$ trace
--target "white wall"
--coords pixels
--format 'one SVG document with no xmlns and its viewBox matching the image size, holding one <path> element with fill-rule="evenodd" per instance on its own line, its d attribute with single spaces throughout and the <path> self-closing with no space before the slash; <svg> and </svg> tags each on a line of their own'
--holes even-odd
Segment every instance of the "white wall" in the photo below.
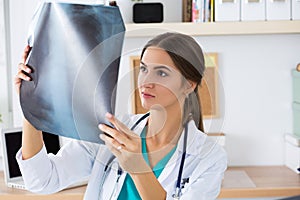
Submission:
<svg viewBox="0 0 300 200">
<path fill-rule="evenodd" d="M 225 101 L 221 101 L 221 104 L 225 105 L 224 126 L 222 132 L 226 133 L 226 147 L 231 165 L 277 165 L 284 164 L 284 145 L 283 134 L 292 132 L 292 110 L 291 106 L 292 98 L 292 88 L 291 69 L 295 68 L 300 59 L 298 52 L 300 51 L 300 34 L 297 35 L 272 35 L 250 36 L 210 37 L 197 38 L 206 51 L 215 51 L 219 53 L 220 57 L 219 63 L 220 67 L 220 74 L 223 81 L 225 96 Z"/>
<path fill-rule="evenodd" d="M 216 132 L 220 131 L 226 133 L 226 149 L 228 153 L 230 165 L 284 165 L 284 145 L 283 134 L 292 132 L 292 110 L 291 106 L 292 98 L 291 88 L 292 84 L 291 71 L 300 60 L 298 52 L 300 52 L 300 35 L 269 35 L 247 36 L 226 36 L 198 37 L 196 38 L 203 48 L 204 52 L 217 52 L 219 56 L 220 89 L 225 88 L 220 93 L 220 100 L 221 118 L 205 122 L 207 132 Z M 126 39 L 123 54 L 138 55 L 141 48 L 149 38 L 140 38 L 138 39 Z M 121 73 L 124 77 L 124 83 L 131 81 L 125 73 L 128 73 L 129 59 L 125 56 L 123 59 L 121 67 Z M 120 99 L 124 102 L 131 90 L 129 85 L 122 84 L 119 88 Z M 126 113 L 128 108 L 120 102 L 117 109 L 120 113 Z"/>
<path fill-rule="evenodd" d="M 6 43 L 5 39 L 4 10 L 4 6 L 3 1 L 0 0 L 0 77 L 1 75 L 0 82 L 0 113 L 2 116 L 2 122 L 0 122 L 0 129 L 8 127 L 12 122 L 11 121 L 11 113 L 9 109 L 9 102 L 8 83 L 8 79 L 7 75 L 8 69 L 6 63 L 6 56 L 5 45 Z M 0 170 L 2 170 L 2 147 L 0 143 Z"/>
<path fill-rule="evenodd" d="M 7 117 L 8 109 L 8 100 L 7 87 L 7 83 L 6 70 L 7 72 L 6 66 L 6 62 L 5 57 L 6 59 L 5 52 L 5 47 L 4 28 L 4 23 L 3 16 L 4 18 L 3 11 L 3 3 L 4 2 L 0 1 L 0 76 L 1 74 L 0 83 L 0 114 L 2 114 L 2 117 L 3 123 L 0 123 L 0 128 L 4 126 L 4 125 L 7 120 L 6 115 Z"/>
<path fill-rule="evenodd" d="M 10 34 L 11 40 L 10 39 L 11 56 L 11 60 L 9 68 L 13 76 L 16 74 L 18 64 L 21 60 L 21 56 L 26 44 L 27 34 L 28 27 L 33 14 L 39 1 L 40 0 L 3 0 L 5 1 L 9 1 L 10 21 Z M 13 114 L 13 122 L 14 126 L 21 126 L 22 116 L 18 98 L 15 92 L 13 90 L 13 105 L 14 109 Z M 12 84 L 14 83 L 9 83 Z"/>
<path fill-rule="evenodd" d="M 5 57 L 4 52 L 5 54 L 4 47 L 4 23 L 3 16 L 4 18 L 3 11 L 3 3 L 4 2 L 0 1 L 0 14 L 1 12 L 0 19 L 0 75 L 2 75 L 0 79 L 0 114 L 2 114 L 3 116 L 7 109 L 7 99 L 8 99 L 7 95 L 6 76 L 4 76 L 5 72 Z M 1 159 L 2 153 L 2 149 L 0 145 L 0 171 L 2 168 L 2 157 Z M 3 125 L 4 124 L 0 122 L 0 129 Z"/>
<path fill-rule="evenodd" d="M 221 118 L 206 123 L 206 127 L 207 131 L 221 131 L 226 133 L 226 148 L 229 157 L 230 165 L 282 165 L 284 162 L 283 153 L 284 149 L 283 134 L 292 131 L 292 114 L 291 103 L 292 99 L 291 88 L 291 79 L 290 70 L 295 67 L 299 61 L 300 43 L 300 34 L 296 35 L 269 35 L 247 36 L 228 36 L 196 37 L 197 41 L 202 45 L 205 52 L 219 52 L 219 62 L 220 76 L 224 89 L 220 96 Z M 28 23 L 35 6 L 31 5 L 37 2 L 32 0 L 10 0 L 11 8 L 11 37 L 13 38 L 11 42 L 12 48 L 12 74 L 15 74 L 16 67 L 20 59 L 20 56 L 25 44 Z M 120 86 L 118 89 L 117 110 L 119 114 L 131 112 L 131 103 L 127 93 L 130 89 L 129 60 L 128 55 L 138 55 L 141 48 L 149 38 L 140 38 L 138 39 L 128 38 L 125 40 L 120 72 Z M 22 116 L 16 96 L 14 96 L 14 125 L 20 125 Z M 127 22 L 130 20 L 130 10 L 123 8 L 124 1 L 118 1 Z M 174 4 L 174 9 L 171 8 L 172 11 L 176 10 L 178 5 Z"/>
</svg>

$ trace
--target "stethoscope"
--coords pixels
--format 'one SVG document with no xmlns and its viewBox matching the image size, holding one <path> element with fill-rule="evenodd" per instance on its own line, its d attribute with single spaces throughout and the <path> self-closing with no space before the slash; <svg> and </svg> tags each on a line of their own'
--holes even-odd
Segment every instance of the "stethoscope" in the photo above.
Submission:
<svg viewBox="0 0 300 200">
<path fill-rule="evenodd" d="M 180 199 L 180 198 L 182 194 L 181 190 L 184 188 L 185 184 L 189 182 L 189 178 L 186 178 L 182 179 L 182 175 L 185 161 L 187 144 L 187 139 L 188 127 L 187 122 L 184 129 L 184 136 L 183 153 L 181 157 L 180 165 L 177 178 L 175 190 L 174 194 L 172 195 L 173 199 Z M 101 181 L 100 185 L 99 198 L 104 184 L 104 182 L 107 176 L 108 169 L 112 167 L 112 165 L 116 163 L 116 161 L 113 161 L 115 157 L 113 155 L 108 161 L 104 169 L 104 174 Z M 148 112 L 138 119 L 130 129 L 132 131 L 145 119 L 151 114 Z M 122 173 L 122 170 L 119 165 L 118 167 L 117 174 L 117 178 L 116 183 L 113 189 L 113 191 L 110 198 L 108 199 L 111 199 L 116 190 L 116 186 Z"/>
</svg>

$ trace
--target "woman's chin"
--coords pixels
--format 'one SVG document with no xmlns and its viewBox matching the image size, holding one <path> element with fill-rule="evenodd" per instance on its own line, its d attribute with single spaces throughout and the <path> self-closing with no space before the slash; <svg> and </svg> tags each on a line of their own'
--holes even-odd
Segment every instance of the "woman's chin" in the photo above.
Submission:
<svg viewBox="0 0 300 200">
<path fill-rule="evenodd" d="M 149 105 L 142 104 L 143 109 L 148 110 L 152 109 L 151 108 L 151 106 Z"/>
<path fill-rule="evenodd" d="M 150 105 L 143 105 L 143 108 L 147 110 L 152 110 L 161 111 L 166 109 L 162 106 L 163 105 L 158 104 L 154 104 Z"/>
</svg>

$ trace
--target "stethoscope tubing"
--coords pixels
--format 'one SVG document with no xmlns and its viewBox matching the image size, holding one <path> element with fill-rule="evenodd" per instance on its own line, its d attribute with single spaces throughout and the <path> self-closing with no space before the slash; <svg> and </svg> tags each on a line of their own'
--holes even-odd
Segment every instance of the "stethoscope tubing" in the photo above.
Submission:
<svg viewBox="0 0 300 200">
<path fill-rule="evenodd" d="M 174 193 L 174 198 L 179 198 L 181 194 L 181 183 L 183 170 L 185 161 L 187 144 L 187 137 L 188 129 L 188 125 L 185 125 L 184 138 L 183 151 L 180 164 L 177 180 L 175 194 Z"/>
</svg>

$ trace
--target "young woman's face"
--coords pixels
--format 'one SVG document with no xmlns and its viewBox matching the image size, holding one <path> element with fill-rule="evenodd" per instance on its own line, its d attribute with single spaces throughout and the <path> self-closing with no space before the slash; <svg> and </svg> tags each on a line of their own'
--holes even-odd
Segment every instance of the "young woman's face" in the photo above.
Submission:
<svg viewBox="0 0 300 200">
<path fill-rule="evenodd" d="M 187 82 L 179 71 L 166 51 L 156 47 L 149 47 L 145 51 L 141 61 L 139 74 L 138 79 L 138 84 L 140 97 L 142 105 L 145 109 L 166 108 L 184 101 L 185 95 L 185 91 L 187 86 Z"/>
</svg>

